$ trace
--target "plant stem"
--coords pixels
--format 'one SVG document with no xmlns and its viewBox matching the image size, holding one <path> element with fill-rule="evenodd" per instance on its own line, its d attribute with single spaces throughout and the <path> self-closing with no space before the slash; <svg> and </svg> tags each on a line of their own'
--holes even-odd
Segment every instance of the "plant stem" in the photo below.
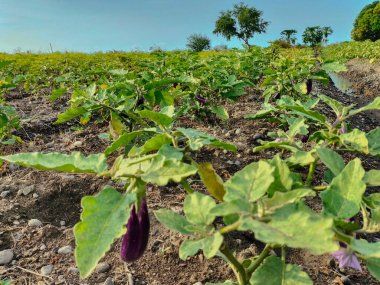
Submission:
<svg viewBox="0 0 380 285">
<path fill-rule="evenodd" d="M 233 270 L 236 276 L 239 285 L 246 285 L 247 283 L 247 278 L 246 271 L 242 264 L 238 261 L 225 243 L 220 247 L 220 252 L 225 256 Z"/>
<path fill-rule="evenodd" d="M 314 161 L 314 162 L 310 164 L 309 169 L 308 175 L 305 183 L 306 186 L 310 186 L 313 179 L 314 174 L 316 167 L 316 161 Z"/>
<path fill-rule="evenodd" d="M 247 268 L 247 273 L 249 278 L 252 274 L 260 265 L 269 254 L 272 249 L 272 246 L 268 244 L 267 244 L 256 260 Z"/>
<path fill-rule="evenodd" d="M 180 183 L 184 188 L 186 190 L 187 194 L 191 194 L 195 192 L 194 191 L 191 187 L 186 179 L 183 179 Z"/>
<path fill-rule="evenodd" d="M 352 239 L 352 237 L 343 233 L 339 232 L 338 230 L 334 229 L 335 235 L 336 235 L 336 239 L 344 242 L 348 244 L 350 244 Z"/>
<path fill-rule="evenodd" d="M 327 189 L 327 186 L 322 185 L 320 186 L 316 186 L 312 188 L 314 191 L 323 191 Z"/>
<path fill-rule="evenodd" d="M 238 221 L 234 223 L 224 227 L 219 230 L 219 233 L 224 234 L 226 234 L 233 231 L 237 230 L 237 229 L 240 225 L 240 221 Z"/>
</svg>

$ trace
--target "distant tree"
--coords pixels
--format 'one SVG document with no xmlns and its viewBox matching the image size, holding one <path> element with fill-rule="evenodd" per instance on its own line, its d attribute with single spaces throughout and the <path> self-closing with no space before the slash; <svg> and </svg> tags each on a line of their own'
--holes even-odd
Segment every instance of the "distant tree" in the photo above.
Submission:
<svg viewBox="0 0 380 285">
<path fill-rule="evenodd" d="M 296 41 L 296 37 L 295 36 L 297 33 L 297 31 L 293 29 L 289 29 L 287 30 L 283 30 L 281 33 L 282 39 L 289 43 L 289 44 L 294 45 Z"/>
<path fill-rule="evenodd" d="M 222 35 L 224 37 L 228 40 L 234 37 L 236 37 L 241 40 L 249 47 L 251 46 L 249 41 L 254 35 L 256 33 L 260 34 L 266 32 L 266 29 L 269 23 L 262 19 L 262 11 L 258 10 L 253 7 L 249 7 L 243 3 L 234 5 L 233 10 L 222 11 L 215 24 L 215 28 L 213 32 L 218 35 Z"/>
<path fill-rule="evenodd" d="M 380 1 L 376 1 L 364 7 L 362 11 L 359 14 L 354 23 L 354 27 L 351 33 L 351 38 L 356 41 L 361 41 L 368 40 L 375 41 L 380 39 Z"/>
<path fill-rule="evenodd" d="M 319 26 L 314 26 L 312 27 L 307 27 L 302 35 L 303 41 L 306 45 L 312 46 L 310 47 L 315 47 L 321 44 L 324 38 L 324 34 L 322 28 Z"/>
<path fill-rule="evenodd" d="M 333 29 L 330 27 L 324 27 L 322 28 L 323 36 L 323 41 L 326 45 L 328 41 L 328 36 L 332 34 L 333 33 Z"/>
<path fill-rule="evenodd" d="M 211 43 L 210 39 L 206 36 L 199 34 L 193 34 L 189 36 L 187 40 L 187 47 L 193 51 L 195 52 L 199 52 L 201 51 L 210 49 L 211 45 Z"/>
<path fill-rule="evenodd" d="M 222 45 L 218 45 L 214 47 L 213 48 L 214 51 L 224 51 L 228 50 L 228 46 L 224 44 L 220 44 Z"/>
<path fill-rule="evenodd" d="M 283 39 L 276 39 L 278 40 L 271 41 L 269 42 L 272 49 L 273 48 L 275 49 L 280 48 L 291 48 L 292 46 L 289 42 Z"/>
</svg>

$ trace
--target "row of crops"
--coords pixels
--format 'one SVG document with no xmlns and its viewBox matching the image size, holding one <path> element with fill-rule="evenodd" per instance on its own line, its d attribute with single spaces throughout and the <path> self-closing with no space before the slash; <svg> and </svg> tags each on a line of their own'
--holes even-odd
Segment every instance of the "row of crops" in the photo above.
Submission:
<svg viewBox="0 0 380 285">
<path fill-rule="evenodd" d="M 174 182 L 180 184 L 186 193 L 182 215 L 165 208 L 154 211 L 155 217 L 166 227 L 185 236 L 179 250 L 179 257 L 184 260 L 202 251 L 206 258 L 221 257 L 233 270 L 236 279 L 217 284 L 312 284 L 310 277 L 299 266 L 285 262 L 288 248 L 300 248 L 316 255 L 329 253 L 336 257 L 340 266 L 361 270 L 360 259 L 374 277 L 380 280 L 380 243 L 367 239 L 372 234 L 380 231 L 380 194 L 370 190 L 380 186 L 380 170 L 365 170 L 359 157 L 346 162 L 341 156 L 349 152 L 362 157 L 378 157 L 380 153 L 380 126 L 368 132 L 350 126 L 350 119 L 361 112 L 380 109 L 380 96 L 364 107 L 346 106 L 335 100 L 321 94 L 310 96 L 314 81 L 328 83 L 328 72 L 338 72 L 345 69 L 342 64 L 314 57 L 313 51 L 306 49 L 277 50 L 254 48 L 249 50 L 206 53 L 173 52 L 167 53 L 137 54 L 114 53 L 100 54 L 2 55 L 0 65 L 0 90 L 4 94 L 13 89 L 37 94 L 48 89 L 52 102 L 70 93 L 69 108 L 57 117 L 56 125 L 72 121 L 85 125 L 94 120 L 109 122 L 110 143 L 103 152 L 86 156 L 79 152 L 69 153 L 21 153 L 0 156 L 4 161 L 38 169 L 82 173 L 90 173 L 120 182 L 126 186 L 123 193 L 107 185 L 94 196 L 83 197 L 81 219 L 74 228 L 76 244 L 75 259 L 82 278 L 88 277 L 116 239 L 122 237 L 121 256 L 124 261 L 131 262 L 141 257 L 146 249 L 149 235 L 149 208 L 146 202 L 148 184 L 164 186 Z M 274 149 L 277 154 L 270 159 L 263 159 L 249 164 L 224 182 L 210 163 L 198 163 L 195 156 L 204 148 L 219 148 L 229 152 L 236 152 L 236 146 L 199 130 L 181 127 L 178 122 L 179 118 L 186 116 L 202 119 L 211 115 L 222 122 L 230 118 L 222 102 L 236 100 L 251 89 L 261 89 L 263 106 L 259 112 L 245 115 L 247 120 L 268 120 L 277 124 L 276 130 L 270 133 L 270 139 L 253 149 L 258 152 Z M 236 231 L 249 232 L 266 245 L 259 255 L 240 260 L 226 242 L 226 236 Z M 19 125 L 14 108 L 1 104 L 0 115 L 0 139 L 2 143 L 17 143 L 18 138 L 10 132 Z M 198 175 L 208 193 L 195 191 L 189 180 Z M 322 210 L 313 209 L 304 201 L 320 201 Z M 325 54 L 331 49 L 356 49 L 356 45 L 325 48 Z M 323 180 L 315 176 L 317 168 L 324 170 Z M 275 249 L 281 249 L 280 257 L 269 254 Z M 332 116 L 320 112 L 324 108 L 330 109 Z M 377 58 L 376 48 L 369 57 Z"/>
</svg>

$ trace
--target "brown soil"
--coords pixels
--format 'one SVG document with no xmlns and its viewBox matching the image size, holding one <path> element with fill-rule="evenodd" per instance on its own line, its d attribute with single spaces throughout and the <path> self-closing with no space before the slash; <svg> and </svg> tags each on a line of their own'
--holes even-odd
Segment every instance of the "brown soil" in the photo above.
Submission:
<svg viewBox="0 0 380 285">
<path fill-rule="evenodd" d="M 380 64 L 377 62 L 371 63 L 370 60 L 364 59 L 353 59 L 346 64 L 348 68 L 347 72 L 340 73 L 351 82 L 354 90 L 357 95 L 363 95 L 366 97 L 375 97 L 379 96 L 380 92 Z"/>
<path fill-rule="evenodd" d="M 223 281 L 234 276 L 231 271 L 220 258 L 206 260 L 201 253 L 185 262 L 178 258 L 178 248 L 183 237 L 166 229 L 151 215 L 151 236 L 146 254 L 137 262 L 126 265 L 119 259 L 120 241 L 117 241 L 102 261 L 110 264 L 110 269 L 103 273 L 94 273 L 85 280 L 80 280 L 76 270 L 73 254 L 64 255 L 57 252 L 60 247 L 68 245 L 75 246 L 72 228 L 79 221 L 81 196 L 94 194 L 107 184 L 119 187 L 112 182 L 89 175 L 66 174 L 53 172 L 44 172 L 21 168 L 12 165 L 4 164 L 0 171 L 0 191 L 10 191 L 9 195 L 0 199 L 0 250 L 12 248 L 15 254 L 14 260 L 8 266 L 0 266 L 0 275 L 14 279 L 14 284 L 102 284 L 108 277 L 112 278 L 115 284 L 129 284 L 128 280 L 132 277 L 134 284 L 165 285 L 178 285 Z M 91 123 L 83 129 L 73 129 L 72 123 L 58 126 L 51 125 L 56 115 L 64 109 L 67 98 L 63 98 L 58 102 L 50 103 L 42 93 L 40 97 L 25 95 L 19 90 L 7 95 L 8 102 L 16 107 L 24 119 L 28 120 L 18 134 L 26 143 L 0 148 L 0 153 L 7 154 L 21 152 L 40 151 L 49 152 L 53 151 L 68 152 L 76 150 L 86 153 L 101 152 L 108 144 L 98 137 L 98 133 L 107 132 L 107 127 Z M 211 161 L 218 172 L 225 180 L 248 164 L 259 159 L 272 157 L 275 151 L 269 151 L 258 154 L 251 153 L 252 147 L 258 144 L 256 140 L 265 138 L 268 131 L 274 130 L 277 126 L 264 121 L 252 121 L 244 119 L 244 115 L 255 112 L 260 109 L 259 93 L 251 91 L 249 95 L 243 97 L 236 103 L 226 105 L 231 118 L 228 123 L 211 126 L 185 118 L 180 121 L 180 125 L 194 128 L 211 133 L 217 137 L 236 144 L 238 148 L 237 154 L 225 153 L 219 150 L 206 149 L 196 156 L 197 161 Z M 343 275 L 348 276 L 353 284 L 380 284 L 366 270 L 362 273 L 351 270 L 341 271 L 332 263 L 329 255 L 313 256 L 302 250 L 289 250 L 287 261 L 301 265 L 317 285 L 342 284 L 339 277 Z M 148 204 L 151 211 L 164 207 L 180 212 L 185 194 L 181 186 L 171 185 L 166 187 L 151 187 L 148 192 Z M 249 254 L 257 254 L 262 248 L 262 244 L 254 240 L 253 236 L 241 233 L 227 240 L 241 258 Z M 318 85 L 317 89 L 342 101 L 354 100 L 343 95 L 332 86 L 325 87 Z M 375 123 L 369 116 L 361 115 L 354 123 L 366 129 L 374 127 Z M 55 267 L 49 278 L 38 277 L 41 267 L 50 263 Z M 379 160 L 371 158 L 364 161 L 365 168 L 379 168 Z M 43 222 L 43 226 L 39 228 L 28 227 L 27 222 L 31 219 L 38 219 Z M 32 187 L 33 191 L 27 195 L 18 195 L 18 190 Z M 194 182 L 193 186 L 202 190 L 201 186 Z"/>
</svg>

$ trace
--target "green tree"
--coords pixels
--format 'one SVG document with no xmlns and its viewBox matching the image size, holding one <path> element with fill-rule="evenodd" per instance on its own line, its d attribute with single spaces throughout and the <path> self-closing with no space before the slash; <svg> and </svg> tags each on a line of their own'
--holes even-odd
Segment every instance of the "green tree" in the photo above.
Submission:
<svg viewBox="0 0 380 285">
<path fill-rule="evenodd" d="M 297 31 L 293 29 L 289 29 L 287 30 L 283 30 L 281 33 L 282 39 L 289 43 L 289 44 L 294 45 L 296 41 L 296 37 L 295 36 L 297 33 Z"/>
<path fill-rule="evenodd" d="M 323 41 L 326 45 L 328 41 L 328 36 L 332 34 L 333 33 L 333 29 L 330 27 L 323 27 L 322 29 L 323 37 Z"/>
<path fill-rule="evenodd" d="M 354 23 L 354 27 L 351 33 L 352 40 L 359 41 L 369 40 L 374 41 L 380 39 L 380 1 L 376 1 L 364 7 L 362 11 L 359 14 Z"/>
<path fill-rule="evenodd" d="M 306 45 L 312 46 L 310 47 L 315 47 L 321 44 L 324 38 L 324 36 L 323 29 L 319 26 L 314 26 L 312 27 L 307 27 L 302 35 L 303 41 Z"/>
<path fill-rule="evenodd" d="M 193 34 L 189 36 L 187 40 L 187 47 L 193 51 L 195 52 L 199 52 L 201 51 L 210 49 L 211 45 L 211 43 L 210 39 L 206 36 L 198 34 Z"/>
<path fill-rule="evenodd" d="M 269 23 L 262 19 L 262 12 L 253 7 L 249 7 L 243 3 L 236 4 L 232 10 L 223 11 L 217 20 L 215 24 L 215 28 L 213 32 L 218 35 L 222 35 L 224 37 L 229 41 L 232 37 L 236 37 L 241 40 L 249 47 L 251 46 L 249 41 L 254 35 L 256 33 L 260 34 L 265 32 L 267 27 Z"/>
</svg>

